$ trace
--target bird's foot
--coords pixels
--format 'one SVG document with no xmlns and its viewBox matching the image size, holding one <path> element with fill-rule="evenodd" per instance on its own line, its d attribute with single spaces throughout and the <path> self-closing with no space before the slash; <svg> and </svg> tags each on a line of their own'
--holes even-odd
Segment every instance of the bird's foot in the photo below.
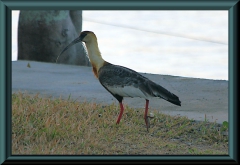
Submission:
<svg viewBox="0 0 240 165">
<path fill-rule="evenodd" d="M 146 120 L 145 120 L 146 122 L 147 132 L 149 127 L 150 129 L 150 119 L 155 118 L 152 116 L 146 116 Z"/>
<path fill-rule="evenodd" d="M 146 116 L 146 119 L 145 119 L 147 131 L 150 132 L 148 130 L 150 127 L 150 119 L 151 117 L 150 116 Z"/>
</svg>

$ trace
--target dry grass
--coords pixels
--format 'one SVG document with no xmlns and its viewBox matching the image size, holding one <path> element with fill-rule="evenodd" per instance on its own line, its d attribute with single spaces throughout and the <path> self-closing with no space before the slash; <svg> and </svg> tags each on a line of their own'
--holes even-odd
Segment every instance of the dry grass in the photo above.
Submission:
<svg viewBox="0 0 240 165">
<path fill-rule="evenodd" d="M 49 154 L 94 155 L 98 154 L 103 155 L 139 154 L 170 155 L 175 154 L 179 155 L 184 154 L 198 155 L 207 154 L 228 154 L 228 136 L 222 134 L 227 129 L 215 123 L 203 122 L 198 122 L 190 120 L 185 117 L 173 117 L 152 111 L 156 116 L 150 120 L 151 126 L 148 133 L 143 119 L 144 109 L 133 109 L 126 106 L 122 119 L 119 125 L 115 123 L 119 113 L 119 106 L 114 104 L 105 106 L 86 102 L 81 103 L 68 100 L 46 98 L 42 98 L 37 95 L 31 96 L 22 93 L 12 94 L 12 154 Z"/>
</svg>

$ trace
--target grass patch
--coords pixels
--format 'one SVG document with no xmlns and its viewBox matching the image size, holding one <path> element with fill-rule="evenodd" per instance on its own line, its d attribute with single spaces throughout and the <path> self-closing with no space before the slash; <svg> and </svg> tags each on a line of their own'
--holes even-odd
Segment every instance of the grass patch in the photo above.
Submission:
<svg viewBox="0 0 240 165">
<path fill-rule="evenodd" d="M 119 105 L 114 104 L 108 105 L 102 105 L 94 103 L 82 102 L 83 103 L 72 101 L 69 97 L 67 100 L 46 98 L 42 98 L 37 95 L 33 96 L 21 93 L 12 94 L 12 154 L 51 154 L 92 155 L 125 154 L 137 155 L 141 154 L 162 155 L 186 154 L 194 155 L 215 154 L 228 155 L 228 137 L 226 134 L 227 128 L 215 123 L 203 122 L 197 122 L 184 117 L 166 115 L 155 111 L 151 111 L 155 116 L 150 121 L 150 128 L 148 133 L 143 118 L 144 113 L 144 109 L 133 109 L 125 105 L 125 109 L 120 124 L 116 126 L 116 120 L 119 113 Z"/>
</svg>

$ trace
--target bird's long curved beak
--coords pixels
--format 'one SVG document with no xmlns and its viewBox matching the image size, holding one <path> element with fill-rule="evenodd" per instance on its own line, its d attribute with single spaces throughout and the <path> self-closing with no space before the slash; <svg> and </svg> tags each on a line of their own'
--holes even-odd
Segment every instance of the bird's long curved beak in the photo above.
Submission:
<svg viewBox="0 0 240 165">
<path fill-rule="evenodd" d="M 79 37 L 77 38 L 71 42 L 68 46 L 64 48 L 60 54 L 58 56 L 56 60 L 56 64 L 58 60 L 58 59 L 63 52 L 64 52 L 69 48 L 75 44 L 82 41 L 82 39 L 83 38 Z"/>
</svg>

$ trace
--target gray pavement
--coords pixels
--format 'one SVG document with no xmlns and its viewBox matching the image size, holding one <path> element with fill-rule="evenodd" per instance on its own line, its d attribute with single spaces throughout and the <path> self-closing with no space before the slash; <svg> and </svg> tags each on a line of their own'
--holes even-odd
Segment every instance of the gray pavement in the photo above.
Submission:
<svg viewBox="0 0 240 165">
<path fill-rule="evenodd" d="M 19 91 L 30 94 L 35 94 L 39 93 L 41 97 L 45 97 L 62 98 L 67 99 L 70 95 L 72 99 L 79 101 L 84 101 L 95 102 L 103 104 L 110 104 L 114 102 L 118 104 L 116 99 L 102 87 L 98 80 L 94 77 L 91 67 L 76 66 L 59 64 L 28 61 L 12 61 L 12 94 Z M 164 100 L 156 98 L 151 99 L 149 106 L 150 110 L 157 110 L 163 113 L 173 115 L 187 116 L 188 118 L 203 121 L 206 119 L 212 122 L 222 123 L 224 121 L 228 121 L 228 81 L 222 80 L 215 80 L 190 78 L 166 75 L 147 74 L 141 73 L 146 77 L 159 84 L 178 96 L 182 103 L 181 107 L 172 104 Z M 123 103 L 131 107 L 142 108 L 144 113 L 145 100 L 140 98 L 124 98 Z M 26 66 L 30 63 L 30 68 Z"/>
</svg>

